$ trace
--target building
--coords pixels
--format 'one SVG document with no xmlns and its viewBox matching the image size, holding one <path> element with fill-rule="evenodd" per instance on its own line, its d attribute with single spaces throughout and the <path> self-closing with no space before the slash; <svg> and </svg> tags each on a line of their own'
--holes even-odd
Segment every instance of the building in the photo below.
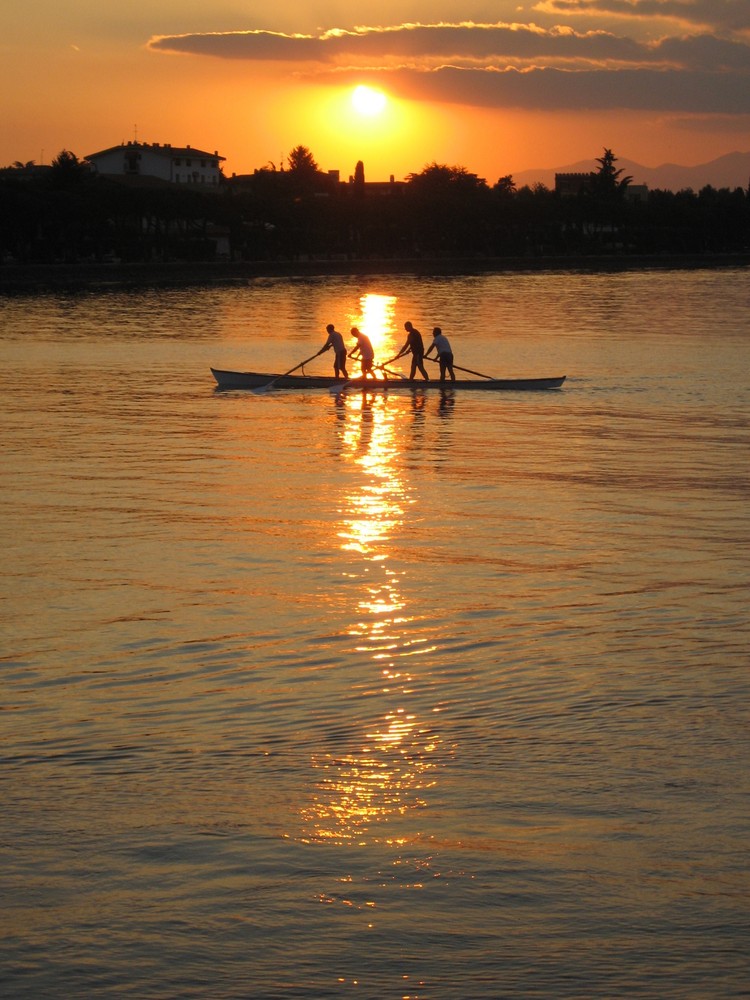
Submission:
<svg viewBox="0 0 750 1000">
<path fill-rule="evenodd" d="M 594 191 L 598 175 L 597 172 L 583 172 L 579 173 L 555 173 L 555 193 L 565 197 L 574 197 L 583 193 L 590 193 Z M 647 184 L 635 184 L 629 183 L 624 189 L 625 200 L 631 202 L 647 202 L 649 191 Z"/>
<path fill-rule="evenodd" d="M 403 181 L 396 181 L 394 175 L 390 175 L 389 181 L 364 181 L 358 186 L 356 177 L 350 177 L 348 187 L 350 192 L 355 192 L 359 191 L 364 195 L 370 197 L 389 197 L 402 194 L 407 184 Z"/>
<path fill-rule="evenodd" d="M 625 190 L 625 197 L 627 201 L 634 202 L 647 202 L 649 195 L 649 189 L 647 184 L 634 184 L 630 183 Z"/>
<path fill-rule="evenodd" d="M 304 177 L 309 189 L 309 193 L 317 198 L 327 198 L 334 197 L 345 198 L 353 196 L 385 198 L 401 194 L 407 185 L 404 181 L 396 181 L 393 174 L 388 181 L 367 182 L 363 178 L 364 172 L 359 176 L 350 176 L 347 182 L 341 180 L 341 175 L 339 169 L 330 169 L 326 171 L 319 170 Z M 229 188 L 238 191 L 253 191 L 260 182 L 268 186 L 263 190 L 273 190 L 273 184 L 278 185 L 281 190 L 294 176 L 293 171 L 264 168 L 256 169 L 253 174 L 232 174 L 227 181 Z"/>
<path fill-rule="evenodd" d="M 222 177 L 220 164 L 226 159 L 217 152 L 210 153 L 189 146 L 177 147 L 170 144 L 144 143 L 133 141 L 90 154 L 85 158 L 99 175 L 155 178 L 169 183 L 208 186 L 218 186 Z"/>
<path fill-rule="evenodd" d="M 576 196 L 584 192 L 590 192 L 593 187 L 594 179 L 596 175 L 594 172 L 580 172 L 576 173 L 555 173 L 555 192 L 563 196 Z"/>
</svg>

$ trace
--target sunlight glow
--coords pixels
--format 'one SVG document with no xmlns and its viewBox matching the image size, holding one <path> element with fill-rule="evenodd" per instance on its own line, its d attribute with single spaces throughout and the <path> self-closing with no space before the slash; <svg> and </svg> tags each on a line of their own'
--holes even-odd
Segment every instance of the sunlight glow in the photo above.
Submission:
<svg viewBox="0 0 750 1000">
<path fill-rule="evenodd" d="M 359 114 L 371 117 L 378 115 L 384 110 L 387 100 L 386 95 L 381 91 L 366 85 L 359 85 L 354 90 L 351 97 L 352 105 Z"/>
<path fill-rule="evenodd" d="M 326 169 L 339 169 L 343 183 L 354 176 L 357 161 L 363 161 L 366 181 L 386 181 L 392 175 L 401 180 L 410 171 L 420 169 L 423 164 L 421 150 L 432 149 L 436 136 L 442 136 L 442 116 L 435 114 L 430 106 L 426 112 L 423 103 L 406 101 L 388 93 L 384 107 L 376 114 L 361 113 L 353 103 L 354 87 L 350 85 L 322 86 L 311 85 L 300 99 L 298 91 L 296 103 L 279 101 L 278 117 L 283 122 L 297 123 L 303 115 L 315 140 L 313 150 L 318 163 Z M 290 126 L 288 142 L 293 142 L 298 133 Z"/>
</svg>

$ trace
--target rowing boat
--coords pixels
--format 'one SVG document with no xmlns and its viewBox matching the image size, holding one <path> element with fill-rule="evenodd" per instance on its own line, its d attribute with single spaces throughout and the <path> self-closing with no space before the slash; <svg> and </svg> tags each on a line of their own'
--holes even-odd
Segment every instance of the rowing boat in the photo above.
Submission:
<svg viewBox="0 0 750 1000">
<path fill-rule="evenodd" d="M 370 391 L 383 391 L 395 389 L 432 389 L 509 390 L 522 391 L 556 389 L 561 387 L 566 377 L 486 379 L 458 379 L 454 381 L 394 379 L 368 379 L 356 378 L 348 380 L 337 379 L 333 376 L 277 375 L 263 373 L 226 371 L 210 368 L 220 390 L 241 389 L 260 389 L 269 386 L 278 389 L 323 389 L 334 390 L 339 387 L 343 390 L 366 389 Z"/>
</svg>

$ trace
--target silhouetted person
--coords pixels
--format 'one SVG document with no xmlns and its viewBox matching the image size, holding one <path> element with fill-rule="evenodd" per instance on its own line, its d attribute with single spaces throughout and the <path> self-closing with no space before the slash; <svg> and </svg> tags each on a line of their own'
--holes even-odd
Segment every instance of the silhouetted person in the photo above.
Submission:
<svg viewBox="0 0 750 1000">
<path fill-rule="evenodd" d="M 418 369 L 425 380 L 429 380 L 428 372 L 425 369 L 423 361 L 424 357 L 424 345 L 421 333 L 414 327 L 409 320 L 403 325 L 407 333 L 407 340 L 400 351 L 392 360 L 394 361 L 411 352 L 411 366 L 409 378 L 413 380 Z"/>
<path fill-rule="evenodd" d="M 433 330 L 433 340 L 424 357 L 429 357 L 435 348 L 440 367 L 440 381 L 445 381 L 446 370 L 450 375 L 451 380 L 455 381 L 455 375 L 453 367 L 454 357 L 448 339 L 442 333 L 442 329 L 436 326 Z"/>
<path fill-rule="evenodd" d="M 342 377 L 348 380 L 348 375 L 346 367 L 347 352 L 343 336 L 342 334 L 335 330 L 333 324 L 328 324 L 326 328 L 328 337 L 325 343 L 318 353 L 321 354 L 332 348 L 334 351 L 334 370 L 336 379 Z"/>
<path fill-rule="evenodd" d="M 363 378 L 371 377 L 376 378 L 373 371 L 374 351 L 372 345 L 368 337 L 359 331 L 357 327 L 351 327 L 351 335 L 357 339 L 357 345 L 353 350 L 349 352 L 348 357 L 352 358 L 358 355 L 361 361 L 361 369 Z"/>
</svg>

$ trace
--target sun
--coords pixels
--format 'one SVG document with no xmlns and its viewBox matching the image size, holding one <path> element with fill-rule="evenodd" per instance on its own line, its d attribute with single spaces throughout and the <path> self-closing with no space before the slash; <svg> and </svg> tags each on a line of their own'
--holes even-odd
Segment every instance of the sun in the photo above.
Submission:
<svg viewBox="0 0 750 1000">
<path fill-rule="evenodd" d="M 386 95 L 381 91 L 366 85 L 358 85 L 354 90 L 351 97 L 352 105 L 359 114 L 372 117 L 378 115 L 384 110 L 387 100 Z"/>
</svg>

